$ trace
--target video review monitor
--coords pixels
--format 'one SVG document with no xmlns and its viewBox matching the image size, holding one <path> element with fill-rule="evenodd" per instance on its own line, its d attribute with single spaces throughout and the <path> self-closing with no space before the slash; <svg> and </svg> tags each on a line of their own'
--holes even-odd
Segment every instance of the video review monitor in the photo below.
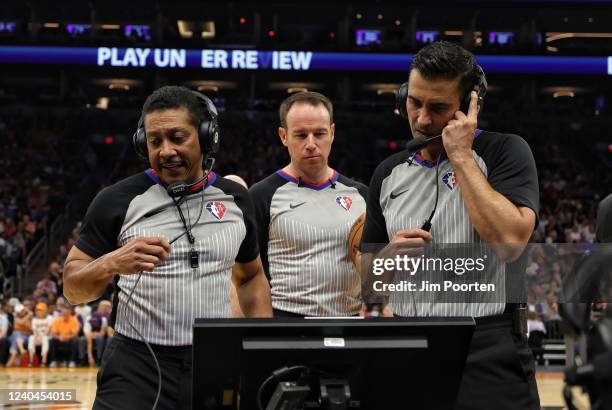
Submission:
<svg viewBox="0 0 612 410">
<path fill-rule="evenodd" d="M 349 408 L 370 409 L 452 409 L 456 398 L 461 376 L 475 324 L 472 318 L 293 319 L 278 318 L 274 319 L 196 319 L 194 325 L 193 356 L 193 409 L 257 409 L 256 400 L 258 388 L 278 368 L 302 365 L 311 369 L 311 374 L 321 378 L 345 380 L 350 388 Z M 316 381 L 310 379 L 308 403 L 315 403 L 321 392 Z M 264 410 L 276 386 L 270 386 L 261 395 Z"/>
</svg>

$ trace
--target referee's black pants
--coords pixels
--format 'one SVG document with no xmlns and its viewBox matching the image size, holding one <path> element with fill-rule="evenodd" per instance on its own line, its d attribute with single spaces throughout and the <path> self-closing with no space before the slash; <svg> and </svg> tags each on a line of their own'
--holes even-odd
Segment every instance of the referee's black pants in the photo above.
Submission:
<svg viewBox="0 0 612 410">
<path fill-rule="evenodd" d="M 483 410 L 487 409 L 504 410 L 540 410 L 540 405 L 535 376 L 535 363 L 533 355 L 528 346 L 526 337 L 520 335 L 513 331 L 511 315 L 506 314 L 497 316 L 498 320 L 476 319 L 477 325 L 472 340 L 465 366 L 455 410 Z"/>
<path fill-rule="evenodd" d="M 97 377 L 97 389 L 95 401 L 93 406 L 94 410 L 151 409 L 155 401 L 158 387 L 158 374 L 153 358 L 145 344 L 118 334 L 114 335 L 110 340 L 105 350 Z M 191 346 L 169 346 L 151 345 L 155 353 L 162 372 L 162 392 L 156 409 L 191 409 L 192 371 L 192 351 Z"/>
</svg>

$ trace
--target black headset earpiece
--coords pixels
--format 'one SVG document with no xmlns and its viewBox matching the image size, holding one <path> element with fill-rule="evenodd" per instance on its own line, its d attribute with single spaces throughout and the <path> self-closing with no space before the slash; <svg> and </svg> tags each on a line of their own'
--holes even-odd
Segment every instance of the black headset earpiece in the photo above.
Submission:
<svg viewBox="0 0 612 410">
<path fill-rule="evenodd" d="M 484 98 L 486 94 L 488 86 L 485 74 L 481 66 L 476 65 L 475 81 L 474 85 L 465 96 L 464 96 L 460 105 L 460 110 L 467 115 L 471 97 L 471 91 L 474 90 L 478 93 L 478 113 L 481 112 L 484 102 Z M 401 84 L 396 94 L 396 103 L 395 114 L 399 115 L 405 118 L 408 118 L 407 108 L 408 86 L 408 82 Z"/>
<path fill-rule="evenodd" d="M 406 83 L 401 84 L 399 88 L 396 93 L 396 105 L 395 114 L 403 117 L 408 118 L 407 108 L 406 106 L 408 94 L 408 82 L 404 82 Z"/>
<path fill-rule="evenodd" d="M 196 91 L 190 90 L 198 99 L 200 103 L 205 109 L 207 117 L 200 121 L 198 128 L 198 136 L 201 150 L 204 154 L 204 165 L 206 166 L 213 161 L 215 156 L 218 151 L 220 143 L 220 128 L 218 122 L 218 113 L 212 101 L 205 95 Z M 143 116 L 141 115 L 138 122 L 138 127 L 136 131 L 133 135 L 132 141 L 134 149 L 141 160 L 148 166 L 150 166 L 149 162 Z"/>
<path fill-rule="evenodd" d="M 148 166 L 149 166 L 148 152 L 146 142 L 146 136 L 143 121 L 143 117 L 141 116 L 138 122 L 138 127 L 136 131 L 133 135 L 132 141 L 134 149 L 141 160 Z"/>
<path fill-rule="evenodd" d="M 473 86 L 467 93 L 464 97 L 460 105 L 460 109 L 463 113 L 467 115 L 471 99 L 471 91 L 476 91 L 478 96 L 477 114 L 480 114 L 484 103 L 484 97 L 486 96 L 488 85 L 484 72 L 480 65 L 476 65 L 475 82 Z"/>
<path fill-rule="evenodd" d="M 220 129 L 218 123 L 218 113 L 216 108 L 213 103 L 208 97 L 201 93 L 196 91 L 192 91 L 205 106 L 208 116 L 208 118 L 201 120 L 198 131 L 199 135 L 200 146 L 205 158 L 214 158 L 218 150 L 220 142 Z"/>
</svg>

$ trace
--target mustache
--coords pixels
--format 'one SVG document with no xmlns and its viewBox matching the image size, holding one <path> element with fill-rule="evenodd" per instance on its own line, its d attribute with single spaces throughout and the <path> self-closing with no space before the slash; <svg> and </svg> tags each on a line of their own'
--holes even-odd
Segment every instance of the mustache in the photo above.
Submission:
<svg viewBox="0 0 612 410">
<path fill-rule="evenodd" d="M 183 160 L 176 160 L 174 161 L 167 161 L 159 164 L 160 167 L 171 165 L 169 166 L 182 165 L 188 166 L 188 162 Z"/>
<path fill-rule="evenodd" d="M 426 131 L 421 129 L 415 129 L 416 132 L 423 134 L 428 134 L 426 135 L 432 134 L 434 133 L 430 131 Z"/>
</svg>

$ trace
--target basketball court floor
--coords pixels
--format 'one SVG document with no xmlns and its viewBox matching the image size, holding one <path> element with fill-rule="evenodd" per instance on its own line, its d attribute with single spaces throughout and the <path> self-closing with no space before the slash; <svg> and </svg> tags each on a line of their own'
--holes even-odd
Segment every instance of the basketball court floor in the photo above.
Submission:
<svg viewBox="0 0 612 410">
<path fill-rule="evenodd" d="M 0 408 L 15 410 L 38 409 L 66 410 L 81 409 L 91 409 L 95 395 L 97 368 L 79 368 L 73 369 L 59 368 L 55 369 L 43 368 L 1 368 L 0 373 L 0 389 L 76 389 L 76 401 L 71 403 L 53 404 L 46 403 L 32 404 L 0 404 Z M 542 408 L 548 410 L 556 410 L 565 408 L 562 396 L 563 374 L 559 372 L 540 371 L 537 375 L 537 380 Z M 577 398 L 576 403 L 579 409 L 589 409 L 586 398 L 578 389 L 574 389 L 574 394 Z"/>
</svg>

